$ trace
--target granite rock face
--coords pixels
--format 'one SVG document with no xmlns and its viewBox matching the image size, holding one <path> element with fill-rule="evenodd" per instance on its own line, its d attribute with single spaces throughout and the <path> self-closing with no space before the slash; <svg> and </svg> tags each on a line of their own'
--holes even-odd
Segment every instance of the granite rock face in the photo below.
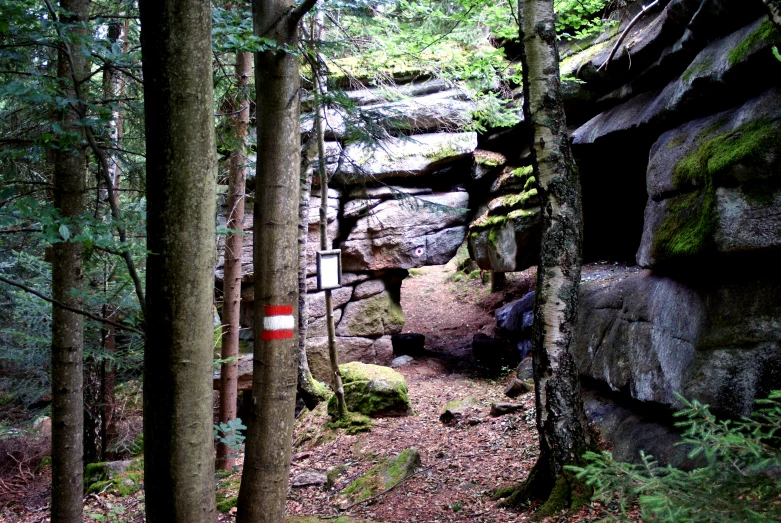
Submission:
<svg viewBox="0 0 781 523">
<path fill-rule="evenodd" d="M 359 271 L 395 268 L 411 268 L 445 263 L 452 258 L 466 235 L 466 224 L 469 200 L 469 194 L 463 190 L 446 193 L 416 196 L 399 199 L 389 199 L 375 205 L 366 216 L 359 218 L 345 240 L 341 243 L 343 268 L 349 271 Z"/>
<path fill-rule="evenodd" d="M 749 276 L 715 285 L 710 281 L 686 283 L 645 270 L 630 269 L 608 277 L 582 282 L 575 356 L 581 374 L 605 384 L 613 390 L 628 393 L 633 399 L 676 407 L 680 406 L 674 392 L 709 404 L 718 412 L 731 415 L 745 415 L 751 411 L 754 399 L 766 395 L 781 382 L 781 279 Z"/>
<path fill-rule="evenodd" d="M 781 248 L 781 131 L 781 90 L 772 89 L 736 108 L 690 122 L 663 134 L 651 149 L 647 180 L 648 199 L 642 240 L 637 258 L 640 265 L 650 267 L 696 256 L 745 253 L 772 252 Z"/>
</svg>

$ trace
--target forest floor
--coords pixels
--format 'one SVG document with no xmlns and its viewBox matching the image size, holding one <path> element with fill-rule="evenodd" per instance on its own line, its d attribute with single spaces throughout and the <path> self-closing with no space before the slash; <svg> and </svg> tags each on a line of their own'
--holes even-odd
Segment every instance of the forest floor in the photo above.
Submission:
<svg viewBox="0 0 781 523">
<path fill-rule="evenodd" d="M 518 413 L 497 417 L 489 416 L 490 403 L 511 401 L 502 394 L 513 373 L 490 376 L 470 355 L 471 338 L 476 332 L 494 333 L 493 310 L 534 288 L 534 270 L 510 276 L 506 291 L 491 294 L 476 272 L 470 278 L 449 265 L 414 270 L 402 287 L 402 305 L 406 318 L 405 331 L 426 334 L 426 354 L 397 369 L 407 380 L 412 410 L 411 416 L 375 419 L 371 431 L 354 435 L 328 428 L 324 406 L 303 414 L 296 423 L 290 479 L 306 472 L 332 472 L 333 485 L 290 489 L 286 508 L 290 515 L 312 515 L 330 521 L 344 515 L 358 522 L 515 522 L 536 520 L 533 506 L 521 511 L 502 508 L 489 497 L 498 487 L 523 481 L 536 460 L 537 444 L 533 393 L 514 400 L 524 405 Z M 348 484 L 386 458 L 395 456 L 412 446 L 420 452 L 421 465 L 415 474 L 390 490 L 348 508 L 340 493 Z M 49 521 L 48 502 L 49 465 L 17 480 L 17 496 L 0 496 L 0 522 L 44 523 Z M 85 497 L 85 521 L 143 522 L 143 490 L 123 498 L 107 493 Z M 563 513 L 542 521 L 598 521 L 612 514 L 608 508 L 596 501 L 574 513 Z M 474 398 L 476 402 L 471 414 L 451 426 L 440 422 L 439 417 L 449 400 Z M 241 470 L 229 475 L 218 474 L 218 500 L 229 500 L 237 494 Z M 219 522 L 235 522 L 235 507 L 220 515 Z"/>
</svg>

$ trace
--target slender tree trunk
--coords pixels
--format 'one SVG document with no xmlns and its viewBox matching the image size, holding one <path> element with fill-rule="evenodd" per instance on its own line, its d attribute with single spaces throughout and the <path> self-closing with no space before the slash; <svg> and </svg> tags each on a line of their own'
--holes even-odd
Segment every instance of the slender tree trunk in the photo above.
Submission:
<svg viewBox="0 0 781 523">
<path fill-rule="evenodd" d="M 320 220 L 320 250 L 328 250 L 331 246 L 328 236 L 327 223 L 328 179 L 326 167 L 326 160 L 324 139 L 325 123 L 324 95 L 326 87 L 326 79 L 321 68 L 321 61 L 316 54 L 312 59 L 312 74 L 315 86 L 314 94 L 315 106 L 315 127 L 318 150 L 318 174 L 321 191 Z M 326 289 L 324 293 L 325 299 L 327 335 L 328 339 L 329 358 L 332 375 L 332 382 L 337 402 L 337 415 L 340 420 L 348 416 L 344 398 L 344 390 L 339 367 L 338 349 L 336 344 L 334 327 L 332 294 L 331 289 Z M 322 13 L 318 13 L 315 22 L 316 31 L 313 31 L 313 40 L 321 38 L 323 22 Z"/>
<path fill-rule="evenodd" d="M 537 422 L 540 444 L 540 456 L 527 484 L 527 496 L 547 499 L 553 488 L 570 488 L 557 482 L 563 478 L 564 466 L 578 459 L 589 443 L 577 369 L 572 354 L 574 341 L 582 256 L 582 218 L 579 176 L 571 151 L 560 89 L 559 58 L 555 29 L 553 0 L 521 0 L 519 7 L 524 83 L 524 110 L 526 119 L 531 125 L 532 160 L 542 203 L 542 243 L 536 291 L 532 344 Z"/>
<path fill-rule="evenodd" d="M 294 323 L 298 313 L 298 260 L 297 237 L 298 201 L 290 196 L 296 194 L 300 186 L 299 72 L 298 57 L 287 51 L 256 53 L 258 155 L 254 227 L 255 313 L 255 348 L 253 368 L 253 408 L 249 422 L 242 480 L 238 498 L 237 522 L 241 523 L 278 522 L 284 521 L 294 417 L 298 359 L 298 331 Z M 297 47 L 297 23 L 314 2 L 308 2 L 295 7 L 293 0 L 256 0 L 252 3 L 255 35 L 274 40 L 281 46 Z"/>
<path fill-rule="evenodd" d="M 82 523 L 83 469 L 83 317 L 54 305 L 52 311 L 52 486 L 51 519 L 53 523 Z M 86 165 L 82 151 L 66 146 L 56 151 L 53 182 L 54 204 L 63 218 L 78 219 L 86 209 L 84 200 Z M 83 278 L 82 243 L 64 241 L 53 246 L 52 274 L 52 298 L 72 307 L 82 308 L 78 295 L 82 287 Z M 57 74 L 67 98 L 76 98 L 74 77 L 81 81 L 90 63 L 77 46 L 66 46 L 62 42 L 58 54 Z M 89 15 L 89 0 L 62 0 L 61 7 L 66 14 L 59 18 L 62 23 L 85 24 Z M 66 108 L 58 115 L 59 123 L 64 132 L 81 133 L 78 112 L 71 108 Z M 62 33 L 66 41 L 72 35 L 86 36 L 88 28 L 75 25 Z M 74 237 L 77 231 L 70 231 Z"/>
<path fill-rule="evenodd" d="M 211 51 L 211 6 L 209 0 L 140 0 L 147 149 L 148 250 L 146 335 L 144 369 L 144 421 L 146 514 L 148 523 L 190 523 L 216 521 L 212 421 L 213 297 L 216 182 L 216 158 L 214 128 Z"/>
<path fill-rule="evenodd" d="M 315 156 L 317 148 L 315 139 L 310 138 L 305 140 L 302 148 L 300 192 L 299 197 L 298 237 L 299 257 L 299 271 L 298 275 L 299 295 L 298 326 L 299 336 L 299 353 L 297 387 L 297 395 L 302 398 L 308 409 L 314 409 L 317 404 L 324 399 L 314 386 L 314 379 L 309 368 L 306 350 L 306 335 L 308 324 L 307 297 L 307 249 L 309 226 L 309 209 L 313 176 L 313 171 L 309 167 Z"/>
<path fill-rule="evenodd" d="M 222 360 L 234 360 L 222 364 L 221 375 L 219 421 L 224 423 L 237 417 L 237 393 L 241 292 L 243 235 L 229 232 L 226 237 L 224 253 L 223 312 L 223 329 L 221 355 Z M 248 52 L 241 52 L 236 55 L 235 70 L 238 94 L 233 110 L 238 112 L 233 118 L 237 148 L 232 151 L 229 162 L 228 196 L 227 201 L 227 228 L 231 230 L 243 230 L 245 185 L 246 179 L 246 151 L 248 139 L 247 127 L 250 119 L 248 91 L 252 65 L 252 55 Z M 230 470 L 236 465 L 236 458 L 230 455 L 230 449 L 220 441 L 217 446 L 217 469 Z"/>
<path fill-rule="evenodd" d="M 113 368 L 112 362 L 116 347 L 115 329 L 107 325 L 102 332 L 102 345 L 106 355 L 101 362 L 100 422 L 101 461 L 107 461 L 115 459 L 114 453 L 107 450 L 113 447 L 117 436 L 114 415 L 115 400 L 114 389 L 116 373 Z M 124 79 L 118 69 L 111 64 L 107 64 L 103 72 L 103 84 L 104 98 L 108 100 L 116 100 L 108 126 L 110 145 L 114 150 L 121 145 L 123 133 L 124 113 L 121 100 L 124 96 L 125 88 Z M 113 198 L 114 206 L 119 206 L 119 188 L 121 172 L 116 151 L 109 148 L 107 152 L 108 177 L 112 180 L 113 192 L 109 197 Z M 127 52 L 128 42 L 127 33 L 129 26 L 129 20 L 115 20 L 109 23 L 107 36 L 112 45 L 121 45 L 123 52 Z M 115 308 L 107 303 L 103 308 L 103 316 L 110 319 L 114 314 Z M 101 177 L 98 176 L 98 187 L 101 183 Z"/>
</svg>

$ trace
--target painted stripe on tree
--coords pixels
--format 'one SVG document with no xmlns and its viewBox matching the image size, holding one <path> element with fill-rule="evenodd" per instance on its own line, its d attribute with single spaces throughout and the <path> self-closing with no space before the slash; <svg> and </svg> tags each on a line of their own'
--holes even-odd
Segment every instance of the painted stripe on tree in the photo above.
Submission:
<svg viewBox="0 0 781 523">
<path fill-rule="evenodd" d="M 293 307 L 289 305 L 268 305 L 264 307 L 263 330 L 261 334 L 261 340 L 266 341 L 288 339 L 293 337 L 293 329 L 295 325 L 295 320 L 292 315 L 293 311 Z"/>
</svg>

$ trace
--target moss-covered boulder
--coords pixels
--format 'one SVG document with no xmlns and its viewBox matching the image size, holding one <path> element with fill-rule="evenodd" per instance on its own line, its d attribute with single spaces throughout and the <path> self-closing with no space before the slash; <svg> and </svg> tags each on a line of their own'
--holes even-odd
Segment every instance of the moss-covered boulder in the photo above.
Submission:
<svg viewBox="0 0 781 523">
<path fill-rule="evenodd" d="M 639 264 L 651 267 L 704 254 L 727 254 L 777 251 L 781 246 L 781 118 L 781 90 L 772 89 L 738 108 L 693 121 L 663 134 L 651 149 L 647 178 L 648 199 L 642 242 L 637 256 Z"/>
<path fill-rule="evenodd" d="M 342 506 L 363 501 L 371 497 L 381 493 L 414 474 L 417 467 L 421 465 L 420 453 L 414 448 L 410 448 L 401 452 L 397 457 L 388 459 L 373 468 L 355 480 L 342 491 L 341 496 Z"/>
<path fill-rule="evenodd" d="M 345 400 L 348 410 L 372 417 L 403 416 L 408 414 L 410 407 L 407 384 L 402 375 L 391 368 L 357 362 L 340 365 L 345 394 Z M 328 402 L 328 413 L 332 416 L 336 416 L 336 399 L 333 395 Z"/>
<path fill-rule="evenodd" d="M 141 489 L 143 484 L 143 458 L 133 460 L 93 463 L 86 466 L 84 477 L 85 493 L 99 493 L 106 492 L 121 497 L 130 495 Z"/>
</svg>

